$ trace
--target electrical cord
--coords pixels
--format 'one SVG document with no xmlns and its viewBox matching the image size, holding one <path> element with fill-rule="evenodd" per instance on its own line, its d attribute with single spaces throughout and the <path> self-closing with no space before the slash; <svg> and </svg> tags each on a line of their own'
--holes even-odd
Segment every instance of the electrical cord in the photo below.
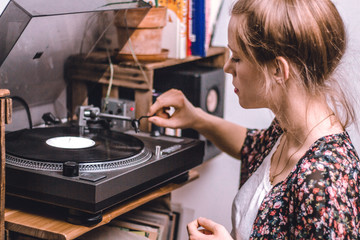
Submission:
<svg viewBox="0 0 360 240">
<path fill-rule="evenodd" d="M 146 82 L 150 82 L 141 64 L 138 59 L 132 46 L 126 17 L 127 15 L 127 11 L 128 9 L 125 10 L 124 19 L 126 28 L 126 32 L 131 53 L 135 62 L 139 68 Z M 109 65 L 110 69 L 110 75 L 109 82 L 105 99 L 104 109 L 106 108 L 110 94 L 112 88 L 114 73 L 114 68 L 109 51 L 109 50 L 106 46 L 106 52 Z M 86 53 L 85 59 L 89 57 L 89 56 L 93 51 L 98 43 L 108 30 L 113 23 L 113 19 L 107 25 L 95 42 L 91 47 L 87 54 Z M 82 41 L 80 50 L 80 54 L 82 51 L 82 47 L 83 41 Z M 114 20 L 118 13 L 116 13 L 113 18 Z M 85 37 L 85 32 L 83 37 L 84 39 Z M 89 18 L 87 22 L 86 24 L 88 24 Z"/>
<path fill-rule="evenodd" d="M 138 60 L 134 50 L 132 46 L 132 44 L 129 32 L 127 21 L 127 9 L 125 10 L 124 19 L 126 28 L 126 32 L 128 40 L 129 47 L 132 55 L 135 62 L 139 68 L 146 82 L 149 82 L 149 80 L 142 66 Z M 110 94 L 112 86 L 113 81 L 114 71 L 113 63 L 112 63 L 108 48 L 106 48 L 106 51 L 110 69 L 110 76 L 109 83 L 106 96 L 105 99 L 104 109 L 107 107 L 108 101 Z M 107 30 L 109 26 L 105 29 Z M 104 30 L 103 34 L 105 32 Z M 101 37 L 103 35 L 102 33 Z"/>
<path fill-rule="evenodd" d="M 110 70 L 110 74 L 109 83 L 105 99 L 105 102 L 102 110 L 104 111 L 107 107 L 110 95 L 113 82 L 114 70 L 114 69 L 109 52 L 108 48 L 106 48 L 106 51 L 108 59 Z"/>
<path fill-rule="evenodd" d="M 126 9 L 125 12 L 124 19 L 126 28 L 126 32 L 128 40 L 129 47 L 134 60 L 138 66 L 146 82 L 149 82 L 149 80 L 142 67 L 142 66 L 138 60 L 138 59 L 132 46 L 132 44 L 129 32 L 127 21 L 127 13 L 128 9 Z"/>
<path fill-rule="evenodd" d="M 18 96 L 11 96 L 10 98 L 20 103 L 21 103 L 21 106 L 22 104 L 26 112 L 28 118 L 29 128 L 31 129 L 33 128 L 32 119 L 29 106 L 26 101 L 22 98 Z"/>
</svg>

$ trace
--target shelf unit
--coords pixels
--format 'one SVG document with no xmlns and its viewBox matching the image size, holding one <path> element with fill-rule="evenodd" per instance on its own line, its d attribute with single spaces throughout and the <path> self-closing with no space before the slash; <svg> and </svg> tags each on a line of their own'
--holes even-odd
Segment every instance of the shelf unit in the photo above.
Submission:
<svg viewBox="0 0 360 240">
<path fill-rule="evenodd" d="M 111 97 L 118 98 L 118 87 L 122 87 L 134 89 L 135 93 L 135 114 L 136 118 L 146 115 L 152 103 L 152 94 L 154 78 L 154 72 L 159 69 L 189 63 L 193 63 L 202 66 L 208 66 L 222 68 L 229 56 L 228 48 L 220 47 L 211 47 L 208 52 L 206 57 L 191 56 L 184 59 L 170 59 L 160 62 L 141 63 L 140 67 L 134 62 L 119 62 L 114 65 L 114 76 L 112 86 Z M 82 55 L 78 55 L 70 57 L 66 64 L 66 77 L 69 83 L 68 96 L 72 96 L 68 100 L 68 107 L 71 111 L 71 115 L 74 116 L 76 106 L 84 105 L 88 105 L 88 96 L 87 83 L 92 82 L 101 84 L 103 88 L 103 95 L 104 97 L 109 84 L 110 72 L 110 68 L 106 52 L 98 51 L 93 53 L 85 59 Z M 140 130 L 148 132 L 150 128 L 149 124 L 144 124 L 140 126 Z M 111 58 L 116 59 L 115 53 Z"/>
</svg>

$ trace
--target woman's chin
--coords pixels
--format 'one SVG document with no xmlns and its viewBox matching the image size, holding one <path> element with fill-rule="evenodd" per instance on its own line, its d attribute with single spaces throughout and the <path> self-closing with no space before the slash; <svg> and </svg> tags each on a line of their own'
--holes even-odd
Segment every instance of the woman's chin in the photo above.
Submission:
<svg viewBox="0 0 360 240">
<path fill-rule="evenodd" d="M 254 104 L 253 102 L 250 103 L 245 101 L 241 101 L 239 98 L 239 104 L 242 108 L 247 109 L 252 109 L 265 108 L 265 106 L 259 106 L 258 104 Z"/>
<path fill-rule="evenodd" d="M 242 102 L 239 98 L 239 104 L 242 108 L 246 109 L 250 109 L 251 107 L 250 108 L 248 104 L 246 104 L 243 100 Z"/>
</svg>

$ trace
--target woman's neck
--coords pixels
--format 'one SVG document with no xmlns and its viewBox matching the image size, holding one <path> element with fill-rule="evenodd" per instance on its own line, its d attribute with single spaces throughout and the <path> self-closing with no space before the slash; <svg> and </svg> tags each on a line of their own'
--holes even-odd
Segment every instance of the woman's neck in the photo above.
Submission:
<svg viewBox="0 0 360 240">
<path fill-rule="evenodd" d="M 279 121 L 282 128 L 286 133 L 289 144 L 295 147 L 306 143 L 307 142 L 313 142 L 319 138 L 331 134 L 338 133 L 344 131 L 340 123 L 329 107 L 324 98 L 320 97 L 307 97 L 303 94 L 297 92 L 286 98 L 282 105 L 282 111 L 276 114 L 276 116 Z"/>
</svg>

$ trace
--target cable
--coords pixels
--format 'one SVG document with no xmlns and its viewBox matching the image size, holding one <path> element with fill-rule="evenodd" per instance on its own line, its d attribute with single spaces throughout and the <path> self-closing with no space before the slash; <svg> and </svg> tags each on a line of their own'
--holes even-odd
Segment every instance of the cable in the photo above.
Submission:
<svg viewBox="0 0 360 240">
<path fill-rule="evenodd" d="M 30 111 L 29 106 L 26 101 L 22 98 L 18 96 L 11 96 L 13 97 L 9 97 L 11 98 L 16 101 L 17 101 L 22 104 L 24 108 L 26 111 L 28 119 L 29 124 L 29 128 L 32 129 L 33 127 L 32 123 L 32 119 Z"/>
<path fill-rule="evenodd" d="M 107 55 L 110 68 L 110 76 L 109 83 L 106 96 L 105 98 L 105 102 L 103 108 L 104 108 L 103 111 L 107 108 L 108 102 L 108 100 L 110 96 L 112 85 L 113 83 L 114 69 L 109 52 L 108 48 L 106 48 L 106 51 Z"/>
<path fill-rule="evenodd" d="M 132 57 L 133 55 L 134 60 L 138 66 L 146 82 L 149 83 L 149 81 L 145 72 L 142 67 L 142 66 L 138 60 L 134 50 L 132 46 L 131 40 L 128 27 L 127 20 L 127 10 L 126 8 L 124 18 L 126 29 L 127 38 L 128 38 L 129 47 L 131 51 Z"/>
</svg>

